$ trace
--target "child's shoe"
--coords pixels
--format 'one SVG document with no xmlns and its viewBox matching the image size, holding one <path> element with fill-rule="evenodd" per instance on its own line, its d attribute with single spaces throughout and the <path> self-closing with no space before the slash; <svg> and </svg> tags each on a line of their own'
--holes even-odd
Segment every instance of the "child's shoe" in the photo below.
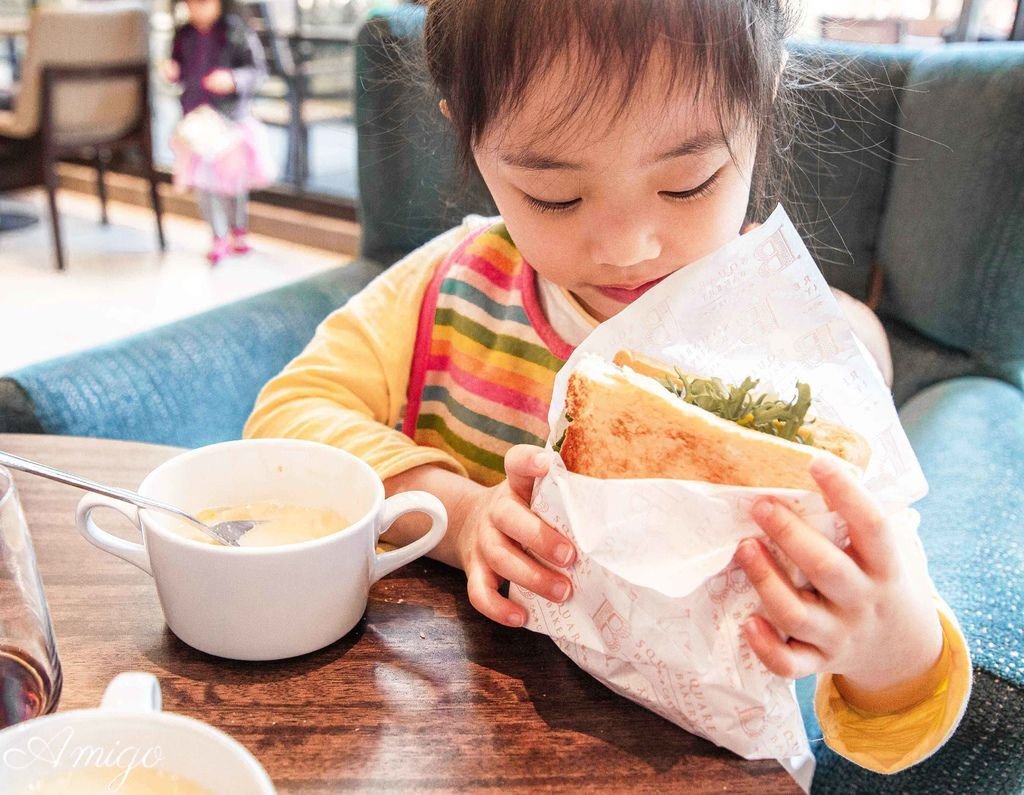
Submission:
<svg viewBox="0 0 1024 795">
<path fill-rule="evenodd" d="M 244 228 L 235 228 L 232 232 L 232 238 L 231 249 L 233 253 L 240 254 L 248 253 L 251 249 L 247 241 L 247 230 Z"/>
<path fill-rule="evenodd" d="M 229 254 L 231 246 L 228 237 L 219 237 L 214 239 L 213 245 L 207 256 L 211 265 L 215 265 L 222 259 Z"/>
</svg>

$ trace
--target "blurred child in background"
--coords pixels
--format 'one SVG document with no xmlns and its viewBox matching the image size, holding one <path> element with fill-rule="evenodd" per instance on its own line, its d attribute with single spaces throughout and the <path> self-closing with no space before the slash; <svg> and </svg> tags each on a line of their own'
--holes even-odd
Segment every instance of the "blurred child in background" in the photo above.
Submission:
<svg viewBox="0 0 1024 795">
<path fill-rule="evenodd" d="M 247 203 L 249 190 L 269 184 L 273 179 L 264 127 L 251 115 L 251 100 L 266 76 L 265 56 L 258 38 L 241 17 L 233 13 L 230 0 L 187 0 L 188 21 L 175 32 L 170 60 L 162 68 L 165 79 L 180 86 L 183 117 L 170 142 L 175 157 L 174 182 L 179 189 L 195 189 L 201 210 L 212 230 L 213 240 L 208 258 L 213 265 L 230 253 L 247 253 Z"/>
</svg>

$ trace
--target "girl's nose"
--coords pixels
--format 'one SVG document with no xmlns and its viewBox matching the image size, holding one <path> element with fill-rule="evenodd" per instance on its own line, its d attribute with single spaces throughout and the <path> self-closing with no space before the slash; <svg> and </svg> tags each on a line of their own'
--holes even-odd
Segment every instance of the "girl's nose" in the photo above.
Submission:
<svg viewBox="0 0 1024 795">
<path fill-rule="evenodd" d="M 620 218 L 615 220 L 598 221 L 592 230 L 591 255 L 594 264 L 627 267 L 660 257 L 661 252 L 659 237 L 653 225 L 643 219 Z"/>
</svg>

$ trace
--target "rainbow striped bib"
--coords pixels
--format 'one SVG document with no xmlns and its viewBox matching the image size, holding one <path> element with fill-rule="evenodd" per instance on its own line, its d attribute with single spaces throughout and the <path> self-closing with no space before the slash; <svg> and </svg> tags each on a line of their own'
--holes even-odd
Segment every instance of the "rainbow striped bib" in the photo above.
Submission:
<svg viewBox="0 0 1024 795">
<path fill-rule="evenodd" d="M 503 456 L 511 446 L 521 443 L 544 445 L 548 432 L 547 416 L 555 376 L 573 348 L 558 336 L 544 317 L 537 297 L 535 273 L 513 244 L 503 223 L 469 237 L 445 259 L 429 286 L 421 308 L 403 430 L 419 444 L 442 449 L 462 463 L 473 481 L 492 486 L 504 479 Z"/>
</svg>

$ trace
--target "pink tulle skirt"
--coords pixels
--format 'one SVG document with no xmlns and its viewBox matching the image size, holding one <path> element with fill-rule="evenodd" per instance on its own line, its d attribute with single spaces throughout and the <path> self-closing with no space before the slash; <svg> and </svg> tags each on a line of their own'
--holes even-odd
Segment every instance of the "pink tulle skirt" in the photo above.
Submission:
<svg viewBox="0 0 1024 795">
<path fill-rule="evenodd" d="M 230 119 L 207 106 L 203 106 L 186 115 L 177 126 L 170 143 L 174 158 L 174 186 L 180 190 L 196 189 L 223 195 L 236 195 L 266 186 L 276 179 L 276 168 L 271 158 L 267 130 L 261 123 L 252 117 L 235 120 Z"/>
</svg>

